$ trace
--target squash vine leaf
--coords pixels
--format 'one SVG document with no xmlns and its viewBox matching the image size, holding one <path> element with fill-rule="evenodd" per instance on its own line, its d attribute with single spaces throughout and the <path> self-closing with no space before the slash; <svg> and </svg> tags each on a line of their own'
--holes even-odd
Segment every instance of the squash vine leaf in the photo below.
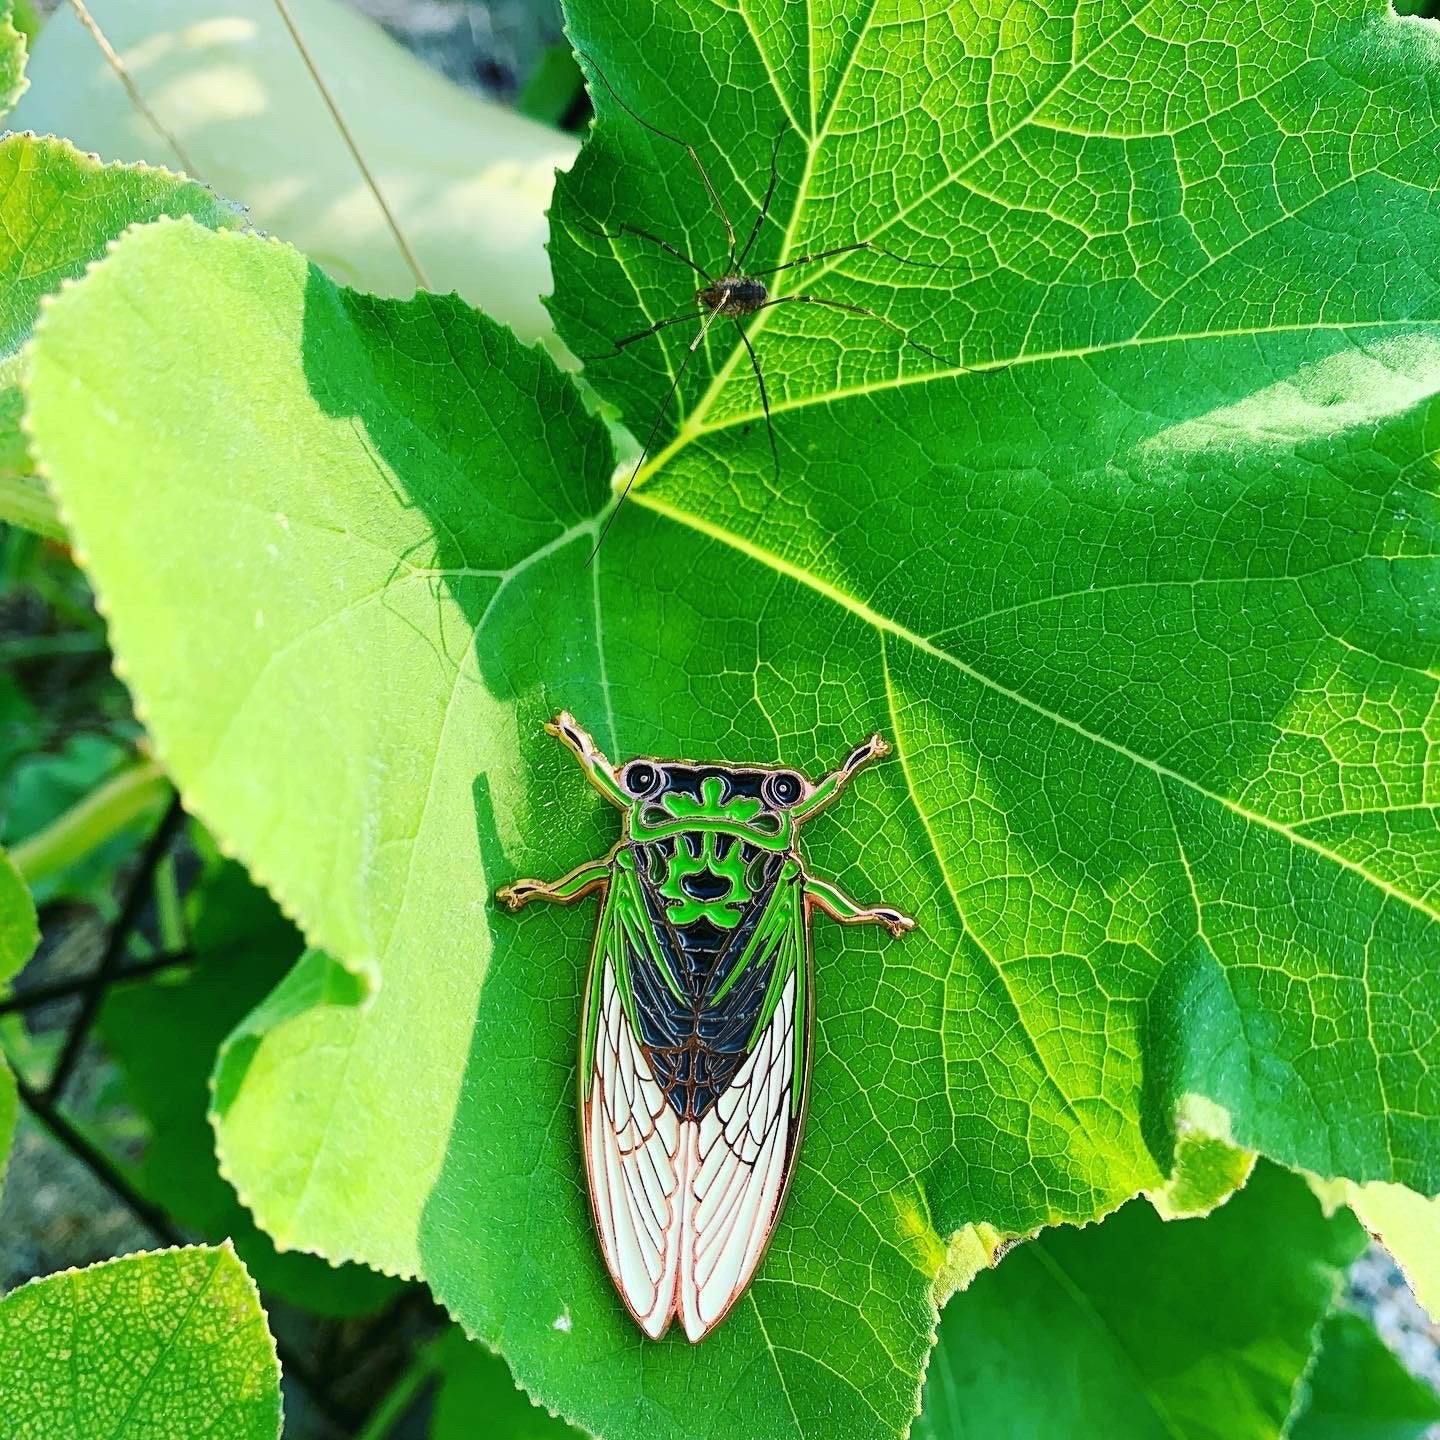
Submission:
<svg viewBox="0 0 1440 1440">
<path fill-rule="evenodd" d="M 776 277 L 885 314 L 947 361 L 909 351 L 887 327 L 818 307 L 778 306 L 752 323 L 775 411 L 778 483 L 743 346 L 717 327 L 685 376 L 654 453 L 591 568 L 613 466 L 608 437 L 550 362 L 450 297 L 384 301 L 340 289 L 283 245 L 168 221 L 145 228 L 48 307 L 30 354 L 29 434 L 87 560 L 139 706 L 188 803 L 269 886 L 317 947 L 230 1045 L 215 1116 L 228 1173 L 276 1240 L 426 1278 L 464 1326 L 499 1348 L 534 1397 L 596 1433 L 639 1437 L 681 1416 L 695 1436 L 903 1435 L 914 1413 L 957 1235 L 1088 1221 L 1166 1181 L 1182 1107 L 1243 1148 L 1321 1175 L 1440 1191 L 1437 781 L 1436 388 L 1440 380 L 1438 32 L 1383 4 L 1060 5 L 988 19 L 960 8 L 583 0 L 571 14 L 576 39 L 640 115 L 693 141 L 743 234 L 779 136 L 779 179 L 755 267 L 864 238 L 939 268 L 907 269 L 868 251 Z M 511 922 L 488 899 L 505 878 L 561 870 L 608 844 L 604 817 L 539 725 L 563 706 L 619 751 L 827 765 L 873 729 L 898 749 L 812 837 L 815 866 L 921 917 L 903 947 L 829 929 L 818 934 L 818 1041 L 810 1130 L 783 1226 L 747 1301 L 703 1347 L 644 1343 L 617 1307 L 590 1239 L 572 1119 L 576 1021 L 591 918 L 577 910 Z M 601 90 L 595 135 L 557 191 L 552 242 L 559 333 L 586 354 L 693 304 L 694 274 L 618 225 L 638 225 L 715 264 L 725 238 L 686 156 L 631 122 Z M 657 412 L 692 330 L 681 324 L 588 373 L 637 431 Z"/>
</svg>

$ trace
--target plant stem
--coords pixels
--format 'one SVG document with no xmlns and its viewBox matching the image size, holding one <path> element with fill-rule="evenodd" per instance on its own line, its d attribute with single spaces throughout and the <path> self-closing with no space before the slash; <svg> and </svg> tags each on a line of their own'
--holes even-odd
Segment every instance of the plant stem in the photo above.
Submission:
<svg viewBox="0 0 1440 1440">
<path fill-rule="evenodd" d="M 9 665 L 58 656 L 101 654 L 108 649 L 103 636 L 81 632 L 65 632 L 52 635 L 21 636 L 5 642 L 0 648 L 0 660 Z"/>
<path fill-rule="evenodd" d="M 156 919 L 158 941 L 161 951 L 174 954 L 185 950 L 189 942 L 188 930 L 177 872 L 175 855 L 171 853 L 162 858 L 155 877 Z"/>
<path fill-rule="evenodd" d="M 355 1440 L 386 1440 L 395 1426 L 403 1419 L 427 1384 L 435 1377 L 437 1367 L 431 1346 L 425 1346 L 419 1350 L 374 1410 L 362 1429 L 356 1435 Z"/>
<path fill-rule="evenodd" d="M 85 991 L 93 982 L 93 977 L 88 975 L 35 986 L 0 1001 L 0 1016 L 28 1011 L 43 1005 L 70 998 Z M 186 950 L 159 955 L 127 967 L 113 977 L 113 983 L 120 984 L 144 978 L 151 975 L 193 964 L 197 958 Z"/>
<path fill-rule="evenodd" d="M 43 829 L 12 848 L 11 858 L 24 879 L 32 888 L 95 849 L 151 809 L 172 790 L 160 765 L 148 759 L 112 777 Z"/>
</svg>

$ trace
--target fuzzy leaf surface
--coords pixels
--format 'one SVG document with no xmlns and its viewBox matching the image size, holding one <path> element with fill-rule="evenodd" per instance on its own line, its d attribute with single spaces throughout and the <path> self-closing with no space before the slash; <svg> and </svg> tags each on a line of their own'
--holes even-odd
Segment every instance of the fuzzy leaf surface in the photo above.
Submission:
<svg viewBox="0 0 1440 1440">
<path fill-rule="evenodd" d="M 241 224 L 241 215 L 204 186 L 172 173 L 143 165 L 101 164 L 94 156 L 83 154 L 66 140 L 21 133 L 0 138 L 0 518 L 56 539 L 64 535 L 48 499 L 33 473 L 20 426 L 23 403 L 20 389 L 21 349 L 31 334 L 42 298 L 82 273 L 129 224 L 148 222 L 160 215 L 190 215 L 211 228 Z"/>
</svg>

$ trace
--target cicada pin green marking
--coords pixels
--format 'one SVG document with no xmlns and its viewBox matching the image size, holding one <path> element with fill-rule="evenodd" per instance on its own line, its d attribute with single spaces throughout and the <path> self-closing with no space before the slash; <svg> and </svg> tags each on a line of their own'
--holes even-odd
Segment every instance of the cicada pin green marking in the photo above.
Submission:
<svg viewBox="0 0 1440 1440">
<path fill-rule="evenodd" d="M 889 752 L 876 734 L 817 783 L 785 768 L 639 759 L 615 767 L 571 716 L 563 713 L 545 728 L 570 748 L 593 786 L 624 813 L 621 839 L 605 857 L 581 865 L 554 883 L 523 879 L 500 889 L 497 898 L 514 911 L 539 898 L 563 903 L 604 892 L 581 1022 L 579 1120 L 593 1215 L 605 1263 L 629 1312 L 647 1335 L 658 1339 L 677 1316 L 689 1340 L 698 1342 L 720 1322 L 748 1286 L 778 1220 L 796 1158 L 806 1109 L 813 1014 L 811 916 L 817 908 L 840 922 L 884 924 L 897 938 L 915 921 L 887 906 L 863 907 L 804 867 L 798 828 L 834 801 L 862 765 Z"/>
</svg>

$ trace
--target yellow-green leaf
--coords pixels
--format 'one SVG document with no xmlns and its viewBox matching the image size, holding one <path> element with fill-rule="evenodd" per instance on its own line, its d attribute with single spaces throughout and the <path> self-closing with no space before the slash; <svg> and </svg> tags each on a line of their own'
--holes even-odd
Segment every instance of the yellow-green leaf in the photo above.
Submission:
<svg viewBox="0 0 1440 1440">
<path fill-rule="evenodd" d="M 0 1300 L 0 1431 L 10 1440 L 150 1440 L 156 1437 L 224 1436 L 228 1440 L 279 1440 L 281 1416 L 279 1363 L 254 1286 L 229 1247 L 197 1247 L 139 1254 L 30 1281 Z"/>
<path fill-rule="evenodd" d="M 93 156 L 83 154 L 66 140 L 13 133 L 0 140 L 0 519 L 57 539 L 65 535 L 49 497 L 34 475 L 21 429 L 23 346 L 31 334 L 42 299 L 82 273 L 129 224 L 148 222 L 160 215 L 189 215 L 210 227 L 234 227 L 242 216 L 201 184 L 146 165 L 102 164 Z"/>
<path fill-rule="evenodd" d="M 26 40 L 24 33 L 15 26 L 12 0 L 0 0 L 0 116 L 9 110 L 24 92 L 28 83 L 25 76 Z"/>
<path fill-rule="evenodd" d="M 1346 1186 L 1346 1199 L 1362 1222 L 1383 1244 L 1403 1271 L 1417 1299 L 1434 1319 L 1440 1316 L 1440 1197 L 1427 1198 L 1399 1185 L 1374 1182 L 1361 1186 Z"/>
</svg>

